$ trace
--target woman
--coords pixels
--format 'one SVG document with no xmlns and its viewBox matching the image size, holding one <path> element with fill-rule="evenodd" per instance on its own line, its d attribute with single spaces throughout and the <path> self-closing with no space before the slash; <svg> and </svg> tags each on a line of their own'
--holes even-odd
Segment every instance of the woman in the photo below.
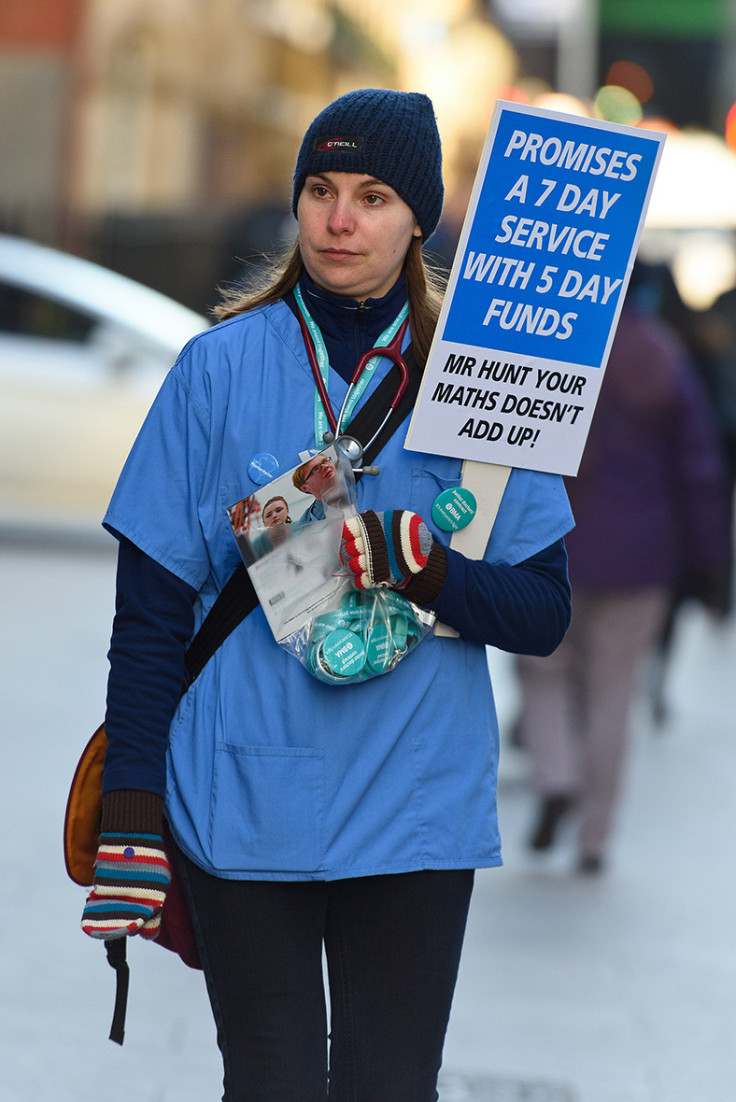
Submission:
<svg viewBox="0 0 736 1102">
<path fill-rule="evenodd" d="M 291 517 L 289 515 L 289 504 L 282 495 L 275 495 L 267 500 L 262 510 L 261 517 L 265 530 L 255 533 L 251 539 L 252 553 L 258 558 L 283 544 L 288 538 L 290 534 Z"/>
<path fill-rule="evenodd" d="M 262 517 L 263 523 L 266 528 L 274 528 L 291 523 L 288 503 L 284 497 L 277 495 L 267 500 L 263 508 Z"/>
<path fill-rule="evenodd" d="M 120 542 L 116 614 L 110 656 L 102 832 L 96 884 L 82 919 L 86 931 L 100 938 L 153 933 L 163 899 L 169 857 L 177 862 L 187 893 L 222 1050 L 226 1102 L 374 1102 L 431 1102 L 436 1086 L 475 868 L 502 864 L 495 805 L 498 736 L 483 644 L 546 654 L 559 644 L 571 615 L 563 536 L 572 523 L 560 478 L 514 470 L 483 561 L 470 561 L 446 547 L 447 537 L 421 523 L 439 492 L 460 482 L 460 461 L 403 450 L 404 431 L 395 432 L 378 456 L 382 473 L 358 482 L 358 504 L 375 563 L 391 537 L 389 513 L 422 527 L 421 553 L 388 581 L 461 633 L 458 640 L 430 636 L 389 674 L 353 686 L 325 686 L 275 644 L 259 607 L 227 638 L 179 705 L 185 646 L 239 560 L 224 507 L 255 491 L 248 458 L 267 452 L 285 473 L 323 446 L 324 417 L 297 316 L 300 297 L 328 359 L 329 402 L 338 410 L 357 358 L 396 322 L 407 302 L 414 356 L 423 366 L 441 303 L 423 265 L 421 246 L 437 226 L 442 204 L 441 151 L 432 105 L 426 96 L 364 88 L 326 106 L 304 136 L 294 173 L 293 202 L 299 237 L 279 276 L 260 292 L 229 299 L 220 312 L 223 323 L 189 342 L 167 378 L 123 471 L 104 523 Z M 135 856 L 140 832 L 162 877 L 138 914 L 127 909 L 130 890 L 139 887 L 124 854 Z M 367 400 L 392 366 L 382 357 L 361 401 Z M 329 1044 L 322 971 L 322 946 L 327 956 L 330 992 Z M 161 835 L 163 813 L 174 837 L 174 852 L 166 855 Z"/>
</svg>

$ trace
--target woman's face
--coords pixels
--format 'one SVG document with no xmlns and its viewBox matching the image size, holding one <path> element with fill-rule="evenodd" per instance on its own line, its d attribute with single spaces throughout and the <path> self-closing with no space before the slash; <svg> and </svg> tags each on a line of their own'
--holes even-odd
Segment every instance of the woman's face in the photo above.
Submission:
<svg viewBox="0 0 736 1102">
<path fill-rule="evenodd" d="M 422 233 L 410 208 L 391 187 L 369 175 L 339 172 L 328 172 L 307 177 L 298 201 L 297 210 L 301 256 L 308 274 L 319 287 L 332 293 L 357 299 L 378 298 L 386 294 L 397 280 L 412 238 Z"/>
<path fill-rule="evenodd" d="M 286 523 L 288 512 L 287 502 L 281 498 L 277 498 L 268 502 L 263 511 L 262 519 L 265 526 L 270 527 Z"/>
</svg>

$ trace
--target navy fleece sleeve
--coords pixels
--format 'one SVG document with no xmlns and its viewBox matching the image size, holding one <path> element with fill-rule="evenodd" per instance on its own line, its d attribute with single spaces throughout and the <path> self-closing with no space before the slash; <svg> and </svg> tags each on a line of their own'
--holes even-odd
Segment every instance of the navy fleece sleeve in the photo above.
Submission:
<svg viewBox="0 0 736 1102">
<path fill-rule="evenodd" d="M 169 727 L 182 691 L 184 680 L 184 655 L 193 630 L 196 590 L 157 563 L 127 539 L 121 537 L 118 556 L 116 607 L 109 657 L 110 666 L 105 724 L 108 742 L 103 781 L 103 792 L 119 789 L 136 789 L 165 794 L 165 758 Z"/>
<path fill-rule="evenodd" d="M 571 618 L 571 596 L 567 570 L 567 557 L 564 540 L 560 539 L 549 547 L 515 566 L 470 559 L 447 548 L 447 574 L 440 594 L 431 604 L 439 620 L 458 631 L 463 638 L 514 653 L 547 656 L 562 642 Z"/>
</svg>

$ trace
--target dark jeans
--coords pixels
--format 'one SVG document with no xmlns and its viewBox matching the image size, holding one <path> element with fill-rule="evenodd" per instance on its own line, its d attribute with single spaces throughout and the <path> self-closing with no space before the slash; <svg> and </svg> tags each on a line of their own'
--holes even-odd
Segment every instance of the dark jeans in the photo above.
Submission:
<svg viewBox="0 0 736 1102">
<path fill-rule="evenodd" d="M 210 876 L 177 852 L 176 859 L 192 915 L 224 1063 L 224 1102 L 406 1102 L 437 1102 L 436 1087 L 474 877 L 473 870 L 419 872 L 331 881 L 299 882 L 226 880 Z M 323 944 L 327 959 L 330 997 L 329 1076 L 327 1015 L 322 963 Z"/>
</svg>

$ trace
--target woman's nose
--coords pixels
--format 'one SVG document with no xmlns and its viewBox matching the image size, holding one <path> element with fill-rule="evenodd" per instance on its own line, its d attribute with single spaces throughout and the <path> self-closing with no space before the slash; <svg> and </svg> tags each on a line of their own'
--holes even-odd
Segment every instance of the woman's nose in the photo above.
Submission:
<svg viewBox="0 0 736 1102">
<path fill-rule="evenodd" d="M 351 232 L 354 222 L 350 204 L 346 201 L 337 199 L 331 211 L 329 223 L 330 230 L 335 233 L 340 233 Z"/>
</svg>

